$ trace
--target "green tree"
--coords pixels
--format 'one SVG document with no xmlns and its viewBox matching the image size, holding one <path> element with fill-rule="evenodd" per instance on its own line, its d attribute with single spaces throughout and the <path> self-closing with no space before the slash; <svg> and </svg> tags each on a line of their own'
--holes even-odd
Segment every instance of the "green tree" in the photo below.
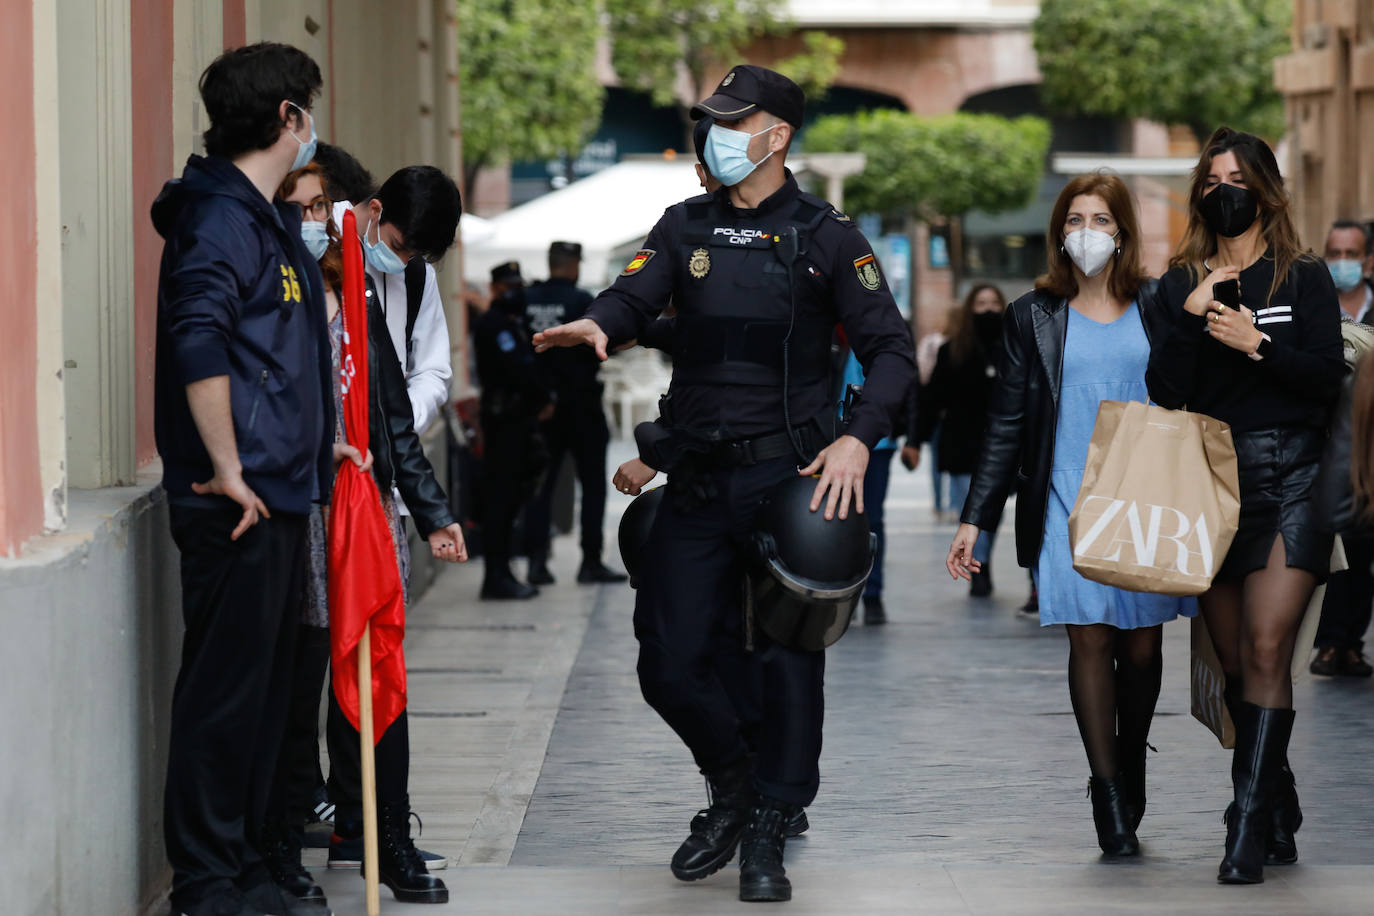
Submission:
<svg viewBox="0 0 1374 916">
<path fill-rule="evenodd" d="M 679 76 L 685 72 L 693 99 L 704 98 L 713 88 L 724 67 L 736 62 L 742 48 L 755 39 L 790 31 L 790 23 L 783 17 L 783 0 L 605 0 L 614 70 L 626 86 L 648 92 L 656 106 L 678 108 L 685 125 L 689 109 L 678 98 Z M 820 31 L 803 35 L 803 51 L 775 66 L 798 82 L 811 98 L 820 95 L 836 76 L 844 46 L 841 40 Z"/>
<path fill-rule="evenodd" d="M 605 93 L 595 71 L 597 42 L 601 32 L 597 0 L 561 0 L 555 16 L 541 0 L 456 0 L 461 43 L 460 64 L 464 170 L 470 192 L 479 168 L 507 159 L 530 160 L 576 153 L 594 132 L 601 119 Z"/>
<path fill-rule="evenodd" d="M 961 113 L 924 117 L 901 111 L 883 109 L 821 118 L 807 132 L 804 138 L 806 152 L 862 152 L 868 157 L 864 171 L 846 180 L 845 207 L 852 212 L 898 213 L 907 211 L 925 220 L 957 217 L 971 210 L 998 212 L 1027 205 L 1040 185 L 1050 138 L 1050 125 L 1041 118 L 1026 116 L 1010 119 L 994 115 Z"/>
<path fill-rule="evenodd" d="M 1284 132 L 1283 106 L 1273 82 L 1273 58 L 1288 51 L 1293 4 L 1287 0 L 1044 0 L 1033 28 L 1033 40 L 1043 78 L 1042 93 L 1049 108 L 1068 113 L 1127 119 L 1138 117 L 1190 127 L 1201 141 L 1222 123 L 1275 139 Z"/>
</svg>

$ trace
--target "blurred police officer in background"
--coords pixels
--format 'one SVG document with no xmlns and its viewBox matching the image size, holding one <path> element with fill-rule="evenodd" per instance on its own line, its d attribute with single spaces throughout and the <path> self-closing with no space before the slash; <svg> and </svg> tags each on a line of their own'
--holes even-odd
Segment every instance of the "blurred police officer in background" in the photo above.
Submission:
<svg viewBox="0 0 1374 916">
<path fill-rule="evenodd" d="M 547 462 L 547 453 L 538 431 L 538 424 L 553 415 L 553 396 L 543 383 L 524 325 L 525 301 L 523 280 L 518 262 L 510 261 L 491 269 L 491 305 L 472 326 L 473 345 L 481 391 L 481 423 L 484 445 L 483 461 L 482 528 L 485 571 L 481 599 L 527 599 L 539 594 L 537 589 L 515 579 L 510 567 L 513 531 L 519 508 L 537 489 Z"/>
<path fill-rule="evenodd" d="M 545 484 L 529 505 L 524 523 L 529 560 L 529 584 L 550 585 L 555 579 L 546 566 L 550 543 L 551 511 L 560 466 L 566 453 L 572 456 L 582 490 L 581 523 L 582 562 L 576 579 L 581 584 L 626 582 L 627 576 L 608 569 L 602 562 L 604 514 L 606 497 L 606 457 L 609 433 L 602 402 L 603 386 L 598 378 L 600 362 L 594 352 L 583 348 L 540 353 L 536 359 L 557 399 L 552 418 L 541 425 L 542 433 L 549 452 L 549 470 Z M 549 280 L 533 284 L 525 290 L 525 320 L 529 335 L 582 318 L 592 300 L 591 294 L 579 288 L 581 244 L 555 240 L 548 251 Z"/>
<path fill-rule="evenodd" d="M 753 658 L 762 680 L 763 732 L 756 761 L 751 762 L 735 708 L 711 659 L 718 614 L 740 614 L 747 546 L 760 505 L 785 481 L 818 474 L 810 509 L 832 519 L 863 511 L 862 487 L 870 449 L 888 433 L 915 368 L 910 338 L 867 241 L 849 219 L 822 200 L 802 192 L 783 162 L 804 113 L 805 98 L 796 83 L 773 71 L 743 64 L 732 69 L 712 96 L 693 109 L 694 118 L 713 118 L 704 152 L 709 171 L 724 187 L 670 207 L 614 284 L 594 301 L 585 318 L 535 335 L 537 349 L 588 344 L 604 360 L 608 346 L 635 339 L 671 301 L 677 309 L 672 384 L 663 402 L 656 441 L 639 441 L 644 463 L 669 473 L 668 490 L 649 535 L 633 624 L 640 643 L 639 678 L 645 698 L 686 743 L 711 786 L 712 805 L 692 821 L 691 834 L 673 857 L 672 870 L 683 881 L 715 873 L 741 849 L 740 899 L 790 900 L 791 888 L 782 865 L 785 824 L 817 794 L 822 725 L 824 653 L 785 646 L 755 632 Z M 838 439 L 828 376 L 831 338 L 841 322 L 867 376 L 864 395 Z"/>
</svg>

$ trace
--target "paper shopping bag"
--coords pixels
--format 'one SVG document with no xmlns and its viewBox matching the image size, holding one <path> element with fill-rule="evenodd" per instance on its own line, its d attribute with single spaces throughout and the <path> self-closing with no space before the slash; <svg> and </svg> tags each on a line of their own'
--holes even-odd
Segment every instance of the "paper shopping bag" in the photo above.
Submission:
<svg viewBox="0 0 1374 916">
<path fill-rule="evenodd" d="M 1208 588 L 1237 531 L 1240 507 L 1237 461 L 1229 426 L 1199 413 L 1169 410 L 1140 402 L 1103 401 L 1089 447 L 1081 489 L 1068 521 L 1075 570 L 1086 578 L 1119 588 L 1178 596 L 1198 595 Z"/>
<path fill-rule="evenodd" d="M 1209 728 L 1224 748 L 1233 748 L 1235 741 L 1235 727 L 1224 700 L 1225 676 L 1203 617 L 1199 615 L 1191 620 L 1191 712 L 1193 717 Z"/>
</svg>

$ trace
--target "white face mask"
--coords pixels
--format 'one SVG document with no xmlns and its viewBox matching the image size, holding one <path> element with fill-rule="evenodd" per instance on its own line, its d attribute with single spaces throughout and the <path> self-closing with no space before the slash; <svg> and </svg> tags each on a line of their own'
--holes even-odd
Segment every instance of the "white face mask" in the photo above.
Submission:
<svg viewBox="0 0 1374 916">
<path fill-rule="evenodd" d="M 1073 262 L 1086 277 L 1094 277 L 1104 269 L 1117 250 L 1115 236 L 1096 229 L 1084 228 L 1069 233 L 1064 237 L 1063 248 Z"/>
</svg>

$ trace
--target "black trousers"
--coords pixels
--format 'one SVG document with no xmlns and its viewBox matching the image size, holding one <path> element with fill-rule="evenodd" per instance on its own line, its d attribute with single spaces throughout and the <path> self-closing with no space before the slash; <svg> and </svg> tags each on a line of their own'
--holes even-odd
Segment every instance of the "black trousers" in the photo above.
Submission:
<svg viewBox="0 0 1374 916">
<path fill-rule="evenodd" d="M 494 418 L 483 415 L 484 453 L 484 479 L 482 532 L 485 572 L 488 579 L 511 574 L 509 564 L 512 553 L 513 530 L 519 509 L 535 494 L 530 482 L 532 454 L 537 451 L 543 455 L 542 445 L 537 444 L 537 425 L 533 418 Z"/>
<path fill-rule="evenodd" d="M 1353 649 L 1360 653 L 1363 649 L 1363 637 L 1371 622 L 1371 614 L 1374 609 L 1374 574 L 1370 571 L 1374 562 L 1374 538 L 1360 535 L 1343 536 L 1349 567 L 1347 571 L 1330 574 L 1315 642 L 1317 648 Z"/>
<path fill-rule="evenodd" d="M 315 789 L 324 782 L 319 760 L 319 708 L 330 659 L 330 629 L 301 624 L 299 629 L 287 724 L 270 807 L 274 817 L 283 817 L 292 828 L 302 827 L 313 808 Z"/>
<path fill-rule="evenodd" d="M 797 474 L 795 462 L 785 457 L 749 467 L 710 473 L 716 496 L 697 508 L 684 512 L 678 499 L 680 480 L 669 479 L 668 493 L 649 536 L 647 570 L 637 594 L 634 624 L 640 647 L 638 674 L 644 697 L 688 746 L 699 768 L 708 774 L 737 761 L 751 750 L 744 734 L 737 700 L 758 696 L 760 717 L 757 728 L 755 782 L 759 793 L 790 804 L 809 805 L 819 786 L 818 764 L 822 742 L 824 653 L 791 650 L 756 634 L 755 649 L 741 668 L 728 660 L 721 666 L 713 655 L 732 626 L 722 618 L 742 615 L 744 546 L 761 500 L 781 481 Z"/>
<path fill-rule="evenodd" d="M 229 538 L 243 511 L 225 499 L 222 504 L 170 505 L 171 532 L 179 549 L 185 629 L 181 663 L 173 695 L 164 823 L 167 854 L 174 871 L 172 903 L 182 908 L 235 885 L 246 889 L 269 879 L 255 844 L 267 808 L 287 716 L 297 633 L 307 575 L 307 517 L 279 511 L 248 529 L 236 542 Z"/>
<path fill-rule="evenodd" d="M 543 486 L 528 508 L 526 514 L 526 544 L 530 559 L 546 559 L 549 551 L 551 532 L 552 503 L 564 455 L 571 454 L 582 491 L 581 508 L 581 547 L 585 559 L 600 560 L 603 549 L 603 534 L 607 484 L 606 461 L 609 431 L 600 397 L 560 397 L 553 419 L 540 426 L 549 451 L 549 470 Z"/>
<path fill-rule="evenodd" d="M 326 727 L 326 739 L 330 762 L 330 771 L 327 786 L 330 799 L 336 806 L 336 833 L 343 835 L 351 828 L 345 825 L 360 818 L 362 806 L 360 735 L 343 713 L 331 687 L 329 694 Z M 404 709 L 376 743 L 374 752 L 376 771 L 378 804 L 382 807 L 408 808 L 409 739 L 407 714 Z"/>
</svg>

